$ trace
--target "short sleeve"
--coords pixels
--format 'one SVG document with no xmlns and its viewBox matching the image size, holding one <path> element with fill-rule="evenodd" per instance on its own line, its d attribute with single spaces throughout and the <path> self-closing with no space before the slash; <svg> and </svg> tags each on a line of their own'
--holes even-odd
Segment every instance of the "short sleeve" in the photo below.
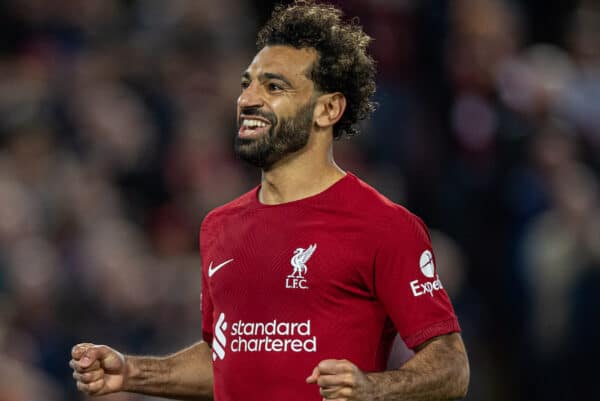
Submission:
<svg viewBox="0 0 600 401">
<path fill-rule="evenodd" d="M 384 234 L 382 235 L 375 259 L 375 292 L 405 343 L 411 349 L 436 336 L 461 331 L 451 303 L 437 272 L 434 255 L 429 235 L 423 221 L 403 209 L 398 211 L 398 215 L 389 220 Z"/>
<path fill-rule="evenodd" d="M 209 286 L 208 283 L 207 269 L 205 265 L 203 255 L 206 255 L 206 244 L 208 240 L 208 231 L 206 228 L 206 222 L 203 222 L 200 232 L 200 251 L 202 263 L 202 274 L 201 297 L 202 328 L 202 334 L 203 340 L 210 344 L 212 343 L 213 335 L 213 304 Z"/>
</svg>

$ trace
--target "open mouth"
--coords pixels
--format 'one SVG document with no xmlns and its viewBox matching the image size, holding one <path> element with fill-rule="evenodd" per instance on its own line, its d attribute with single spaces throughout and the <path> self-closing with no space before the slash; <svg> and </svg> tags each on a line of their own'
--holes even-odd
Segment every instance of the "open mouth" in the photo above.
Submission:
<svg viewBox="0 0 600 401">
<path fill-rule="evenodd" d="M 253 138 L 261 136 L 267 133 L 271 125 L 268 121 L 264 119 L 251 116 L 242 116 L 241 121 L 240 127 L 237 135 L 241 138 Z"/>
</svg>

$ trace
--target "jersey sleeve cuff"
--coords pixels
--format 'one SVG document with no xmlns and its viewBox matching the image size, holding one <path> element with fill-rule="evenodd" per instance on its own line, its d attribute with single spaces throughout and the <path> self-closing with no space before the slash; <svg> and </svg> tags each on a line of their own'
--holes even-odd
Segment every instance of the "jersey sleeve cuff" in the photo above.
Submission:
<svg viewBox="0 0 600 401">
<path fill-rule="evenodd" d="M 418 332 L 406 337 L 402 337 L 408 348 L 412 349 L 434 337 L 461 331 L 458 321 L 454 318 L 441 322 L 435 323 L 423 329 Z"/>
</svg>

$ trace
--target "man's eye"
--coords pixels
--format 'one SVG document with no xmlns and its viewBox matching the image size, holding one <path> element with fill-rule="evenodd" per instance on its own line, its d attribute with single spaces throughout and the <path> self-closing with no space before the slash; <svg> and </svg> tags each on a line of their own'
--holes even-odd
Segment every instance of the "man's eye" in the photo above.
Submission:
<svg viewBox="0 0 600 401">
<path fill-rule="evenodd" d="M 242 90 L 247 89 L 249 87 L 250 83 L 247 81 L 243 81 L 242 80 L 241 85 Z"/>
<path fill-rule="evenodd" d="M 283 90 L 283 87 L 275 83 L 269 83 L 268 85 L 268 89 L 271 91 L 278 91 Z"/>
</svg>

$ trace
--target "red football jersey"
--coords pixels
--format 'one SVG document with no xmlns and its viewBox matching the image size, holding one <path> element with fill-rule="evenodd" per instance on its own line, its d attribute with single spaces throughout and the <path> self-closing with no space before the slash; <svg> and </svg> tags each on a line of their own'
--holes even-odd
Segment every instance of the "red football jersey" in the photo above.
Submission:
<svg viewBox="0 0 600 401">
<path fill-rule="evenodd" d="M 214 394 L 216 401 L 321 400 L 317 386 L 304 381 L 322 359 L 348 359 L 365 372 L 384 371 L 394 335 L 398 332 L 410 349 L 433 337 L 460 330 L 453 308 L 435 270 L 435 262 L 428 233 L 422 221 L 402 207 L 390 201 L 350 173 L 325 191 L 309 198 L 278 205 L 263 205 L 258 200 L 258 188 L 213 211 L 205 219 L 200 230 L 200 242 L 203 265 L 202 301 L 203 339 L 213 346 Z"/>
</svg>

